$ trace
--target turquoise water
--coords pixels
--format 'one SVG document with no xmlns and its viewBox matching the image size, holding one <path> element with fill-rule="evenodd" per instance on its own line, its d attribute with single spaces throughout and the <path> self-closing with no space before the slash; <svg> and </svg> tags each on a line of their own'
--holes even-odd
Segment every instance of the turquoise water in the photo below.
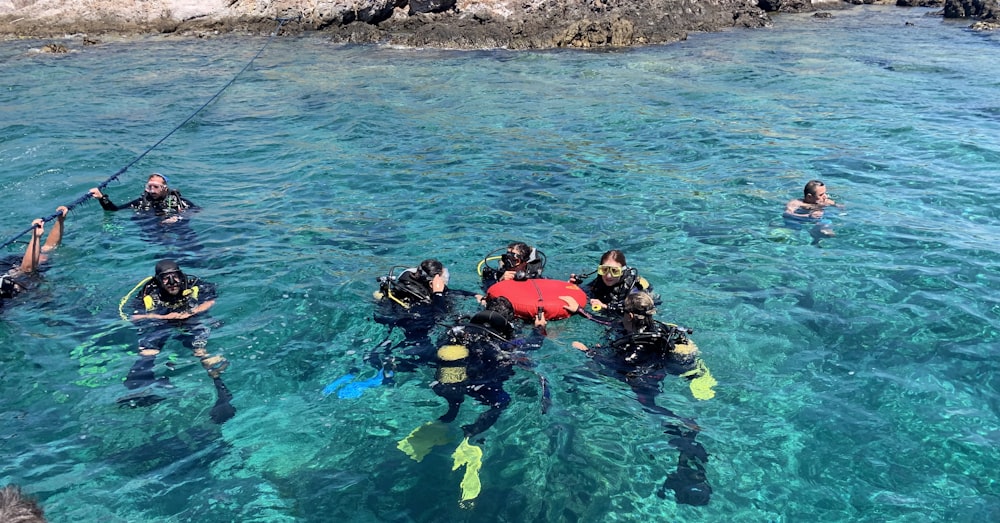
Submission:
<svg viewBox="0 0 1000 523">
<path fill-rule="evenodd" d="M 180 345 L 169 345 L 156 370 L 174 383 L 164 402 L 142 409 L 117 409 L 122 379 L 134 360 L 135 332 L 118 317 L 118 302 L 152 267 L 165 248 L 142 240 L 125 212 L 105 216 L 94 202 L 75 209 L 43 284 L 0 316 L 0 483 L 16 482 L 43 501 L 51 521 L 906 521 L 988 521 L 999 519 L 1000 370 L 996 365 L 1000 307 L 1000 215 L 993 200 L 1000 189 L 1000 35 L 969 32 L 965 22 L 945 22 L 921 9 L 869 7 L 836 13 L 832 21 L 781 15 L 772 29 L 696 35 L 677 45 L 615 52 L 463 52 L 336 46 L 319 37 L 277 39 L 221 97 L 127 172 L 106 191 L 119 203 L 139 193 L 148 172 L 160 171 L 204 209 L 191 221 L 201 246 L 188 270 L 220 287 L 210 347 L 234 362 L 225 375 L 238 415 L 220 427 L 207 418 L 215 392 L 196 360 Z M 557 278 L 592 267 L 603 250 L 621 248 L 664 297 L 659 316 L 690 327 L 718 384 L 713 400 L 694 400 L 683 379 L 667 379 L 658 402 L 699 422 L 714 494 L 708 507 L 685 506 L 654 495 L 676 460 L 660 418 L 643 411 L 623 383 L 600 377 L 570 342 L 597 340 L 602 330 L 577 318 L 553 324 L 535 370 L 549 379 L 554 406 L 542 415 L 538 375 L 520 370 L 507 384 L 514 403 L 483 437 L 482 492 L 472 510 L 458 507 L 460 471 L 451 471 L 453 441 L 416 464 L 395 443 L 446 408 L 428 387 L 432 371 L 399 374 L 396 386 L 368 389 L 359 400 L 322 396 L 322 387 L 348 371 L 387 331 L 371 320 L 371 293 L 387 268 L 436 256 L 451 268 L 453 288 L 475 289 L 478 257 L 511 240 L 527 240 L 549 255 L 548 274 Z M 58 57 L 30 51 L 47 42 L 0 43 L 0 185 L 4 239 L 85 193 L 157 142 L 234 76 L 267 40 L 230 37 L 195 41 L 160 39 L 105 44 Z M 785 229 L 780 212 L 810 178 L 822 178 L 843 208 L 831 213 L 836 236 L 814 245 L 807 231 Z M 469 399 L 455 425 L 470 422 L 482 408 Z"/>
</svg>

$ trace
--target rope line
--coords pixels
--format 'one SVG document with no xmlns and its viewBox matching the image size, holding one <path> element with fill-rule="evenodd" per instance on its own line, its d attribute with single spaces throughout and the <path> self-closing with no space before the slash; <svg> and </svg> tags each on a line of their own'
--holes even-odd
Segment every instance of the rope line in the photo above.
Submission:
<svg viewBox="0 0 1000 523">
<path fill-rule="evenodd" d="M 259 50 L 236 75 L 203 104 L 184 120 L 134 159 L 97 186 L 99 190 L 105 189 L 111 182 L 116 180 L 128 170 L 189 122 L 209 105 L 221 96 L 225 90 L 231 86 L 253 63 L 266 49 L 276 36 L 283 25 L 293 19 L 289 18 L 276 18 L 278 24 L 270 34 L 268 39 Z M 15 235 L 0 245 L 0 249 L 6 248 L 18 239 L 32 231 L 33 224 Z M 89 192 L 65 206 L 69 211 L 92 198 Z M 60 215 L 57 211 L 50 215 L 42 218 L 43 224 L 51 221 Z"/>
</svg>

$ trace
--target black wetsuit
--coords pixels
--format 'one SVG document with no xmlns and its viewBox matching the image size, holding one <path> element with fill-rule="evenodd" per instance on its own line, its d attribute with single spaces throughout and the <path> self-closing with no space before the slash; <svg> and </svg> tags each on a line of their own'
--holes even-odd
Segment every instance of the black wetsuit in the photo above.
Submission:
<svg viewBox="0 0 1000 523">
<path fill-rule="evenodd" d="M 146 191 L 140 197 L 122 205 L 115 205 L 106 194 L 98 200 L 103 210 L 112 212 L 127 209 L 136 211 L 132 218 L 141 228 L 144 240 L 166 246 L 169 250 L 162 253 L 154 253 L 158 257 L 169 257 L 177 259 L 189 266 L 200 266 L 203 260 L 193 254 L 202 249 L 194 230 L 189 225 L 189 215 L 200 209 L 193 202 L 181 196 L 180 191 L 170 190 L 167 195 L 160 199 L 153 199 Z M 167 221 L 171 218 L 177 218 L 173 221 Z"/>
<path fill-rule="evenodd" d="M 674 351 L 675 345 L 687 343 L 686 331 L 682 328 L 654 321 L 651 328 L 629 333 L 619 327 L 609 334 L 608 350 L 594 353 L 595 360 L 614 372 L 615 377 L 628 384 L 636 394 L 639 402 L 649 410 L 674 416 L 672 412 L 655 404 L 655 397 L 660 391 L 660 384 L 667 375 L 680 375 L 696 368 L 697 359 L 689 355 L 681 355 Z"/>
<path fill-rule="evenodd" d="M 386 278 L 380 279 L 380 287 L 381 297 L 376 304 L 374 318 L 376 322 L 392 327 L 400 327 L 403 331 L 406 339 L 400 344 L 407 347 L 405 352 L 413 356 L 418 360 L 430 360 L 434 349 L 430 339 L 430 331 L 449 314 L 453 306 L 451 294 L 447 286 L 443 292 L 432 293 L 429 283 L 419 277 L 417 270 L 411 268 L 399 274 L 396 279 L 391 281 Z"/>
<path fill-rule="evenodd" d="M 170 337 L 175 336 L 182 341 L 183 345 L 191 349 L 204 348 L 209 338 L 211 320 L 206 312 L 183 320 L 162 320 L 154 319 L 142 320 L 139 326 L 139 347 L 160 350 Z M 186 276 L 186 284 L 181 296 L 175 299 L 163 294 L 158 284 L 154 281 L 149 281 L 135 299 L 136 307 L 135 314 L 165 314 L 190 311 L 202 303 L 216 299 L 216 288 L 214 284 L 201 280 L 194 276 Z"/>
<path fill-rule="evenodd" d="M 514 366 L 523 364 L 527 358 L 523 351 L 538 349 L 544 338 L 536 328 L 527 338 L 515 338 L 515 327 L 493 311 L 481 311 L 469 320 L 451 328 L 442 341 L 439 356 L 444 355 L 445 346 L 462 346 L 468 351 L 464 358 L 447 359 L 439 357 L 437 364 L 437 378 L 432 384 L 433 391 L 448 402 L 448 411 L 438 419 L 448 424 L 455 419 L 466 396 L 470 397 L 490 408 L 478 416 L 475 422 L 462 427 L 465 436 L 470 438 L 490 428 L 508 406 L 511 400 L 510 396 L 503 388 L 503 383 L 514 375 Z"/>
<path fill-rule="evenodd" d="M 672 436 L 669 441 L 679 452 L 676 470 L 670 473 L 657 495 L 664 498 L 666 489 L 673 489 L 677 503 L 693 505 L 704 505 L 709 502 L 712 488 L 707 481 L 704 464 L 708 461 L 708 454 L 699 442 L 694 441 L 699 429 L 693 420 L 681 417 L 654 402 L 660 391 L 660 385 L 667 375 L 686 375 L 690 380 L 697 376 L 687 372 L 697 368 L 697 359 L 694 355 L 678 354 L 674 349 L 676 345 L 688 343 L 686 329 L 654 321 L 651 327 L 631 333 L 621 328 L 609 335 L 610 343 L 602 350 L 591 350 L 590 355 L 609 370 L 611 375 L 629 385 L 635 393 L 639 402 L 650 412 L 665 415 L 682 421 L 684 426 L 668 425 L 666 433 Z"/>
<path fill-rule="evenodd" d="M 138 324 L 139 348 L 160 351 L 171 337 L 178 339 L 182 344 L 192 350 L 193 355 L 199 359 L 213 381 L 217 394 L 217 399 L 209 414 L 214 423 L 222 423 L 234 416 L 236 410 L 230 403 L 233 397 L 219 375 L 228 367 L 228 361 L 223 356 L 213 356 L 205 350 L 214 321 L 206 310 L 197 315 L 185 319 L 173 320 L 151 319 L 140 320 Z M 136 314 L 157 314 L 162 315 L 177 312 L 191 312 L 201 304 L 217 299 L 215 285 L 193 276 L 185 276 L 185 285 L 181 295 L 175 298 L 164 293 L 155 280 L 150 280 L 136 296 Z M 140 353 L 140 358 L 131 367 L 123 384 L 127 389 L 134 389 L 155 383 L 166 382 L 167 378 L 154 379 L 155 355 L 144 355 Z M 119 405 L 140 406 L 153 404 L 164 399 L 156 394 L 136 397 L 127 396 L 118 400 Z"/>
<path fill-rule="evenodd" d="M 623 314 L 623 306 L 625 298 L 632 293 L 651 290 L 645 280 L 639 276 L 636 270 L 630 268 L 625 270 L 615 286 L 610 287 L 604 283 L 603 278 L 599 276 L 582 287 L 589 299 L 597 299 L 604 303 L 607 311 L 619 316 Z"/>
<path fill-rule="evenodd" d="M 115 205 L 106 194 L 98 200 L 102 208 L 106 211 L 117 211 L 125 209 L 131 209 L 146 212 L 152 211 L 161 216 L 165 216 L 173 214 L 178 214 L 188 209 L 197 209 L 197 207 L 190 201 L 182 197 L 179 191 L 174 190 L 170 190 L 167 195 L 160 199 L 154 199 L 150 197 L 149 193 L 144 192 L 140 197 L 122 205 Z"/>
</svg>

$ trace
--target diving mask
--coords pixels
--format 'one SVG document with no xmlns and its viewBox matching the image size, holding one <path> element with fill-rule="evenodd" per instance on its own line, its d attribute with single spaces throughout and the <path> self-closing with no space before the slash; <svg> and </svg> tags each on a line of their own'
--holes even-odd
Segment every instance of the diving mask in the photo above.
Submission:
<svg viewBox="0 0 1000 523">
<path fill-rule="evenodd" d="M 612 277 L 621 277 L 625 268 L 620 266 L 599 265 L 597 269 L 598 275 L 602 276 L 609 275 Z"/>
<path fill-rule="evenodd" d="M 182 274 L 179 272 L 168 272 L 160 275 L 159 278 L 160 282 L 164 285 L 179 284 L 183 282 Z"/>
</svg>

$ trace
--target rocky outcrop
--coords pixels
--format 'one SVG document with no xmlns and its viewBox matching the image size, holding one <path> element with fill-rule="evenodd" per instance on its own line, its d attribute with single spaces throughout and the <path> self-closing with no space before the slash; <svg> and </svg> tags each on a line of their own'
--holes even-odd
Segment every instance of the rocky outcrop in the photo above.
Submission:
<svg viewBox="0 0 1000 523">
<path fill-rule="evenodd" d="M 753 0 L 321 0 L 0 0 L 0 35 L 11 37 L 53 37 L 68 34 L 114 34 L 175 33 L 200 36 L 229 32 L 267 34 L 276 28 L 276 19 L 283 19 L 282 32 L 324 31 L 338 42 L 382 42 L 400 45 L 460 48 L 507 48 L 516 49 L 574 47 L 618 47 L 664 43 L 684 39 L 690 31 L 715 31 L 736 27 L 755 28 L 769 25 L 770 18 Z"/>
<path fill-rule="evenodd" d="M 820 10 L 843 9 L 850 7 L 851 4 L 841 0 L 758 0 L 758 6 L 767 12 L 797 13 L 808 12 L 812 12 Z"/>
<path fill-rule="evenodd" d="M 984 22 L 996 23 L 1000 21 L 1000 5 L 998 5 L 998 0 L 945 0 L 944 9 L 944 18 L 976 18 Z"/>
</svg>

